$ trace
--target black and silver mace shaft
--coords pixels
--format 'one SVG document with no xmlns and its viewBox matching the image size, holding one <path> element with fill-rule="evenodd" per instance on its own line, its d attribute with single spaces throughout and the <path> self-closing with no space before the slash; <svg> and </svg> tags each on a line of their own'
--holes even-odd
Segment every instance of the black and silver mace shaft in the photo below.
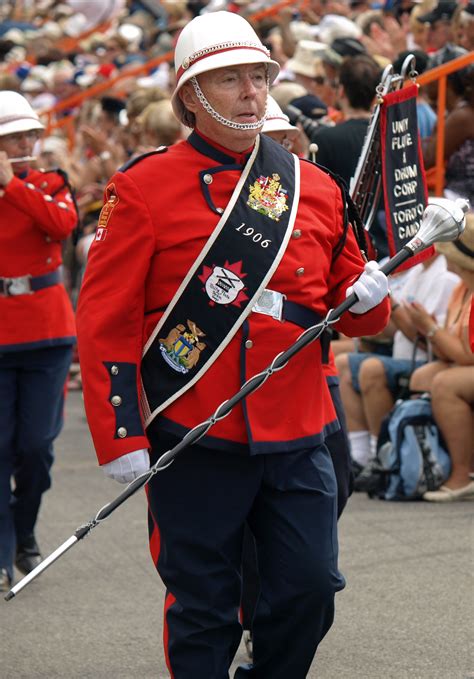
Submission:
<svg viewBox="0 0 474 679">
<path fill-rule="evenodd" d="M 291 346 L 276 356 L 266 369 L 250 378 L 234 395 L 220 405 L 210 417 L 190 430 L 178 444 L 164 453 L 150 469 L 131 482 L 118 496 L 101 508 L 93 518 L 85 524 L 77 528 L 73 535 L 42 561 L 39 565 L 12 587 L 5 597 L 6 602 L 10 600 L 92 530 L 107 518 L 121 505 L 147 483 L 157 473 L 165 469 L 182 450 L 195 443 L 204 436 L 211 427 L 230 413 L 234 406 L 261 387 L 272 374 L 284 368 L 293 356 L 318 338 L 330 326 L 338 321 L 342 315 L 358 301 L 356 294 L 352 293 L 339 305 L 328 313 L 323 321 L 305 330 Z M 420 228 L 416 236 L 393 257 L 380 268 L 387 276 L 411 257 L 437 242 L 455 240 L 464 230 L 464 214 L 468 208 L 468 202 L 459 200 L 453 202 L 443 199 L 435 199 L 426 209 Z"/>
</svg>

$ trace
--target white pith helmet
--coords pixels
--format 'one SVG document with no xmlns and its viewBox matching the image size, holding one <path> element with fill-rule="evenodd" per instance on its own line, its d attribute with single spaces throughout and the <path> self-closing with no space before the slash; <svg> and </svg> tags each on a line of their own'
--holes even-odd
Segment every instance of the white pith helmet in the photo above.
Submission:
<svg viewBox="0 0 474 679">
<path fill-rule="evenodd" d="M 270 84 L 274 81 L 280 70 L 279 64 L 270 58 L 269 50 L 264 46 L 249 22 L 239 15 L 232 12 L 219 11 L 197 16 L 184 27 L 178 38 L 175 50 L 176 85 L 171 101 L 176 116 L 183 122 L 184 106 L 179 98 L 178 93 L 182 86 L 193 77 L 205 72 L 234 65 L 261 63 L 267 64 Z"/>
<path fill-rule="evenodd" d="M 43 130 L 44 126 L 41 122 L 38 115 L 30 105 L 26 98 L 14 91 L 2 91 L 0 94 L 0 136 L 21 132 L 26 132 L 32 130 Z"/>
<path fill-rule="evenodd" d="M 299 129 L 290 123 L 289 118 L 282 110 L 273 97 L 269 95 L 267 101 L 267 113 L 265 122 L 262 129 L 262 133 L 283 131 L 295 135 L 299 133 Z"/>
</svg>

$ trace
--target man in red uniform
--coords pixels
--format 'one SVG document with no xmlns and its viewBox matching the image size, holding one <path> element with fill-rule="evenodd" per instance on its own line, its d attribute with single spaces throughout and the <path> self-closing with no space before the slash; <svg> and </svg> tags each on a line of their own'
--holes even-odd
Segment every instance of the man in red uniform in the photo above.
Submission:
<svg viewBox="0 0 474 679">
<path fill-rule="evenodd" d="M 58 171 L 44 172 L 30 168 L 34 144 L 44 126 L 26 99 L 16 92 L 2 91 L 0 97 L 0 402 L 0 590 L 9 590 L 13 579 L 13 562 L 22 573 L 28 573 L 42 560 L 34 532 L 42 495 L 50 486 L 50 470 L 53 460 L 53 442 L 61 429 L 64 387 L 75 337 L 74 315 L 69 298 L 62 282 L 61 243 L 73 230 L 77 222 L 77 215 L 64 174 Z M 13 494 L 11 490 L 12 476 L 14 480 Z"/>
<path fill-rule="evenodd" d="M 172 102 L 177 117 L 194 130 L 186 141 L 133 161 L 110 179 L 79 300 L 77 321 L 86 410 L 98 457 L 108 476 L 125 483 L 133 479 L 240 388 L 243 382 L 269 365 L 273 358 L 354 289 L 360 302 L 337 325 L 343 333 L 357 336 L 379 332 L 388 320 L 387 280 L 374 263 L 365 264 L 346 220 L 343 196 L 337 183 L 311 163 L 297 158 L 260 132 L 264 122 L 268 88 L 279 69 L 245 18 L 230 12 L 216 12 L 194 18 L 181 32 L 175 51 L 177 83 Z M 239 615 L 242 538 L 245 521 L 255 536 L 258 551 L 261 592 L 253 625 L 254 665 L 237 669 L 236 677 L 305 678 L 317 647 L 333 621 L 335 592 L 345 587 L 337 567 L 336 488 L 334 469 L 323 439 L 339 427 L 321 364 L 322 354 L 319 340 L 298 353 L 292 361 L 215 425 L 198 444 L 182 452 L 166 470 L 154 476 L 148 487 L 150 552 L 167 590 L 165 605 L 165 653 L 170 675 L 176 679 L 225 678 L 241 638 Z"/>
</svg>

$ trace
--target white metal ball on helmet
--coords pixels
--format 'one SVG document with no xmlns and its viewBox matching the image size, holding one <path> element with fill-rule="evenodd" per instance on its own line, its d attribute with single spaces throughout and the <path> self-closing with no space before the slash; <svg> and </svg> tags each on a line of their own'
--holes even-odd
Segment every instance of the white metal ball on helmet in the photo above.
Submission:
<svg viewBox="0 0 474 679">
<path fill-rule="evenodd" d="M 15 91 L 0 91 L 0 136 L 21 132 L 25 132 L 33 130 L 43 130 L 44 126 L 41 122 L 38 115 L 30 105 L 26 98 Z"/>
<path fill-rule="evenodd" d="M 182 86 L 192 78 L 202 73 L 224 67 L 245 64 L 262 63 L 267 65 L 270 85 L 279 73 L 279 64 L 270 58 L 270 54 L 248 21 L 238 14 L 225 11 L 218 11 L 196 17 L 184 27 L 178 39 L 175 50 L 176 87 L 172 96 L 172 106 L 177 117 L 184 123 L 183 114 L 185 110 L 178 93 Z"/>
</svg>

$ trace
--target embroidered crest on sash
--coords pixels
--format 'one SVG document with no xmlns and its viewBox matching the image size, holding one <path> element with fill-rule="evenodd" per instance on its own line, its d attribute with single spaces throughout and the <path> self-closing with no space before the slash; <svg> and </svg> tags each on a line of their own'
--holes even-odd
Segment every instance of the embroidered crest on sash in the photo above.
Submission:
<svg viewBox="0 0 474 679">
<path fill-rule="evenodd" d="M 277 173 L 273 173 L 271 177 L 266 177 L 262 175 L 250 186 L 250 192 L 247 205 L 261 214 L 265 215 L 278 222 L 282 213 L 288 209 L 287 201 L 288 195 L 287 191 L 283 189 L 279 181 L 280 177 Z"/>
<path fill-rule="evenodd" d="M 164 339 L 159 339 L 161 353 L 165 361 L 175 370 L 182 373 L 186 373 L 198 363 L 201 351 L 206 347 L 205 343 L 199 340 L 206 335 L 200 330 L 193 320 L 187 320 L 188 331 L 184 325 L 179 324 L 169 332 L 168 336 Z"/>
<path fill-rule="evenodd" d="M 217 304 L 225 305 L 232 304 L 239 307 L 249 298 L 245 293 L 245 284 L 242 279 L 248 274 L 242 272 L 242 261 L 231 264 L 226 260 L 223 267 L 214 265 L 212 269 L 204 264 L 202 272 L 198 277 L 204 284 L 204 290 L 210 299 L 210 306 Z"/>
</svg>

